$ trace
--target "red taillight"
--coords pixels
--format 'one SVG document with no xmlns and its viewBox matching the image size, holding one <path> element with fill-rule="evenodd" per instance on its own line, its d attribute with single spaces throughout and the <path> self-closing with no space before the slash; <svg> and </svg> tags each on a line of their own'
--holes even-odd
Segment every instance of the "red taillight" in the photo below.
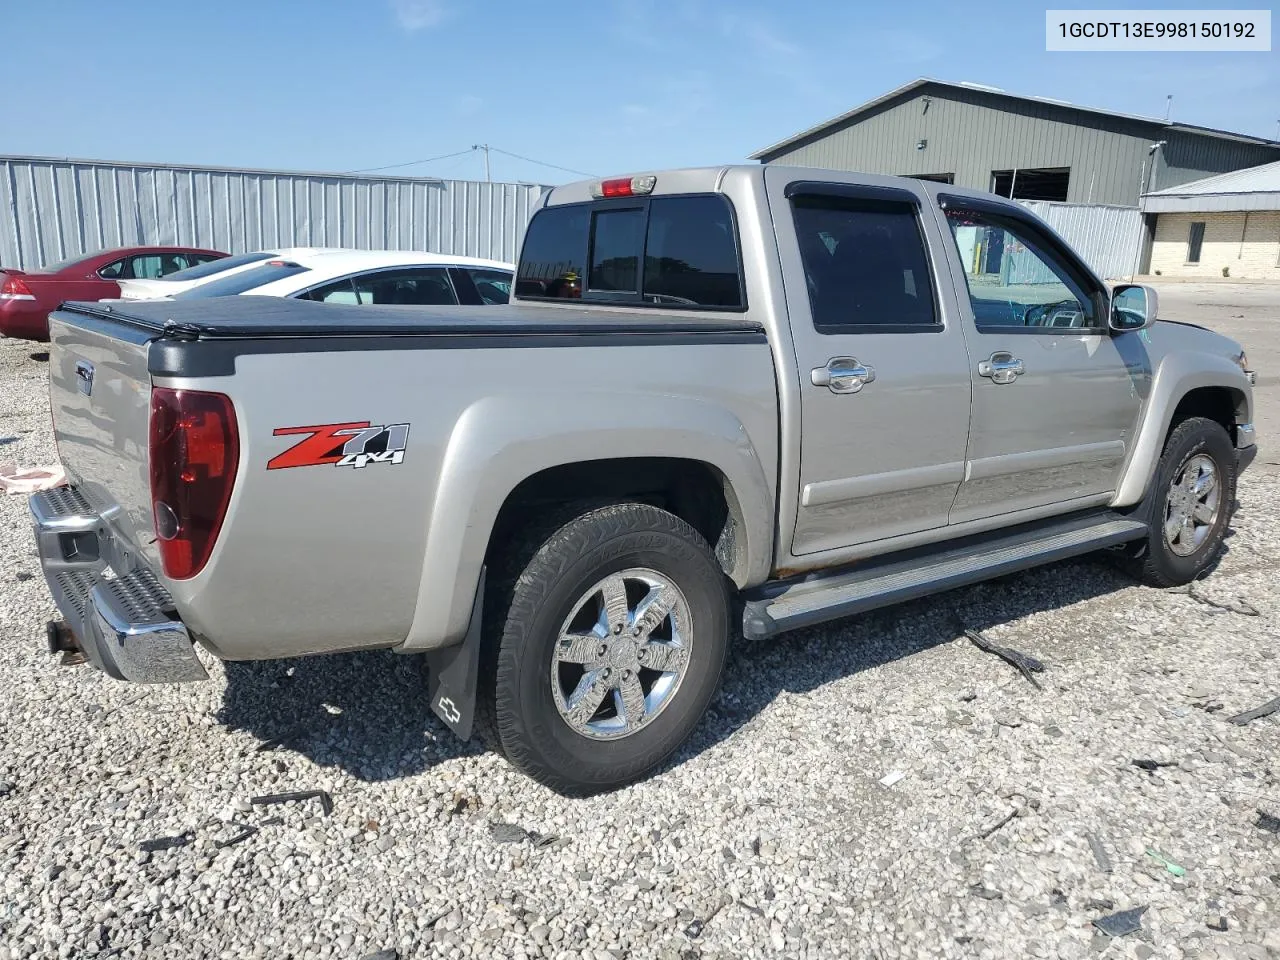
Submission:
<svg viewBox="0 0 1280 960">
<path fill-rule="evenodd" d="M 0 286 L 0 299 L 22 300 L 34 300 L 35 298 L 29 286 L 19 276 L 8 276 Z"/>
<path fill-rule="evenodd" d="M 656 184 L 656 177 L 651 175 L 604 180 L 592 186 L 592 194 L 597 198 L 609 198 L 639 196 L 651 194 Z"/>
<path fill-rule="evenodd" d="M 226 513 L 238 464 L 238 429 L 233 405 L 228 397 L 220 393 L 154 388 L 151 395 L 149 441 L 150 481 L 154 522 L 165 575 L 173 579 L 187 579 L 199 573 L 208 561 Z"/>
</svg>

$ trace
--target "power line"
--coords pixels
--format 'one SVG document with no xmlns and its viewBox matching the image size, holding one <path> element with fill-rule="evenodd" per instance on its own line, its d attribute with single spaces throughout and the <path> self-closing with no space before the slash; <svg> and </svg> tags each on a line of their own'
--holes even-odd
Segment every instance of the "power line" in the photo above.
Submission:
<svg viewBox="0 0 1280 960">
<path fill-rule="evenodd" d="M 594 177 L 592 173 L 541 161 L 485 144 L 486 145 L 474 145 L 467 149 L 430 158 L 350 171 L 347 173 L 369 173 L 430 163 L 462 156 L 473 153 L 477 150 L 484 149 L 486 157 L 486 169 L 489 150 L 518 160 L 584 177 Z"/>
<path fill-rule="evenodd" d="M 578 170 L 540 161 L 494 147 L 487 147 L 495 152 L 517 159 L 537 165 L 566 172 L 585 177 L 591 177 L 596 176 L 591 173 Z"/>
<path fill-rule="evenodd" d="M 452 153 L 424 159 L 370 168 L 348 171 L 348 173 L 362 173 L 373 172 L 429 163 L 461 156 L 474 152 L 475 146 Z"/>
</svg>

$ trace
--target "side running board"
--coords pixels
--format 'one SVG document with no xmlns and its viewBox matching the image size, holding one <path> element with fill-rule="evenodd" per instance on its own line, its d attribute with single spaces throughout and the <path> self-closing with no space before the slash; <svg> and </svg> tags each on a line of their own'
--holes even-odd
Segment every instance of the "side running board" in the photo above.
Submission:
<svg viewBox="0 0 1280 960">
<path fill-rule="evenodd" d="M 1146 524 L 1107 512 L 974 538 L 960 546 L 934 546 L 931 552 L 912 551 L 887 557 L 873 565 L 865 564 L 851 570 L 847 568 L 824 577 L 764 587 L 769 594 L 746 602 L 742 627 L 747 637 L 763 637 L 871 610 L 1139 539 L 1146 534 Z"/>
</svg>

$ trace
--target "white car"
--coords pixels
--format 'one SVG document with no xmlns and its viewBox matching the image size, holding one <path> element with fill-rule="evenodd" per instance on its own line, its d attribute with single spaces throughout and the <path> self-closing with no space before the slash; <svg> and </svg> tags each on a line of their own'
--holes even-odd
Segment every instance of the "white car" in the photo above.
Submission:
<svg viewBox="0 0 1280 960">
<path fill-rule="evenodd" d="M 120 298 L 129 300 L 140 299 L 160 299 L 170 297 L 222 276 L 243 272 L 267 260 L 326 252 L 324 248 L 306 248 L 298 247 L 239 254 L 203 263 L 156 278 L 117 280 L 121 290 Z"/>
<path fill-rule="evenodd" d="M 395 251 L 323 250 L 319 251 L 293 251 L 291 256 L 278 256 L 255 263 L 247 269 L 228 272 L 173 295 L 172 299 L 191 299 L 243 294 L 305 299 L 343 304 L 483 305 L 509 302 L 514 267 L 510 264 L 484 259 L 430 253 Z"/>
</svg>

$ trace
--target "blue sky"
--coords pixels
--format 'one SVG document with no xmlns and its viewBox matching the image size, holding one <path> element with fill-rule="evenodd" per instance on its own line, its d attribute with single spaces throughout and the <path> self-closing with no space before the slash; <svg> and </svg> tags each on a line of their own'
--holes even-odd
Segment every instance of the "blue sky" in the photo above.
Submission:
<svg viewBox="0 0 1280 960">
<path fill-rule="evenodd" d="M 757 3 L 746 0 L 606 0 L 529 3 L 505 0 L 232 0 L 195 4 L 137 0 L 116 9 L 85 0 L 10 0 L 5 5 L 0 81 L 4 153 L 314 170 L 356 170 L 466 151 L 462 156 L 387 172 L 482 179 L 484 162 L 468 148 L 476 143 L 590 174 L 741 160 L 760 148 L 920 76 L 972 81 L 1124 112 L 1163 115 L 1166 94 L 1174 94 L 1174 119 L 1275 138 L 1280 116 L 1280 57 L 1275 53 L 1046 53 L 1043 5 L 1016 0 L 901 0 L 891 3 L 821 0 Z M 493 179 L 561 182 L 575 175 L 494 152 Z M 1165 0 L 1163 6 L 1209 7 Z"/>
</svg>

